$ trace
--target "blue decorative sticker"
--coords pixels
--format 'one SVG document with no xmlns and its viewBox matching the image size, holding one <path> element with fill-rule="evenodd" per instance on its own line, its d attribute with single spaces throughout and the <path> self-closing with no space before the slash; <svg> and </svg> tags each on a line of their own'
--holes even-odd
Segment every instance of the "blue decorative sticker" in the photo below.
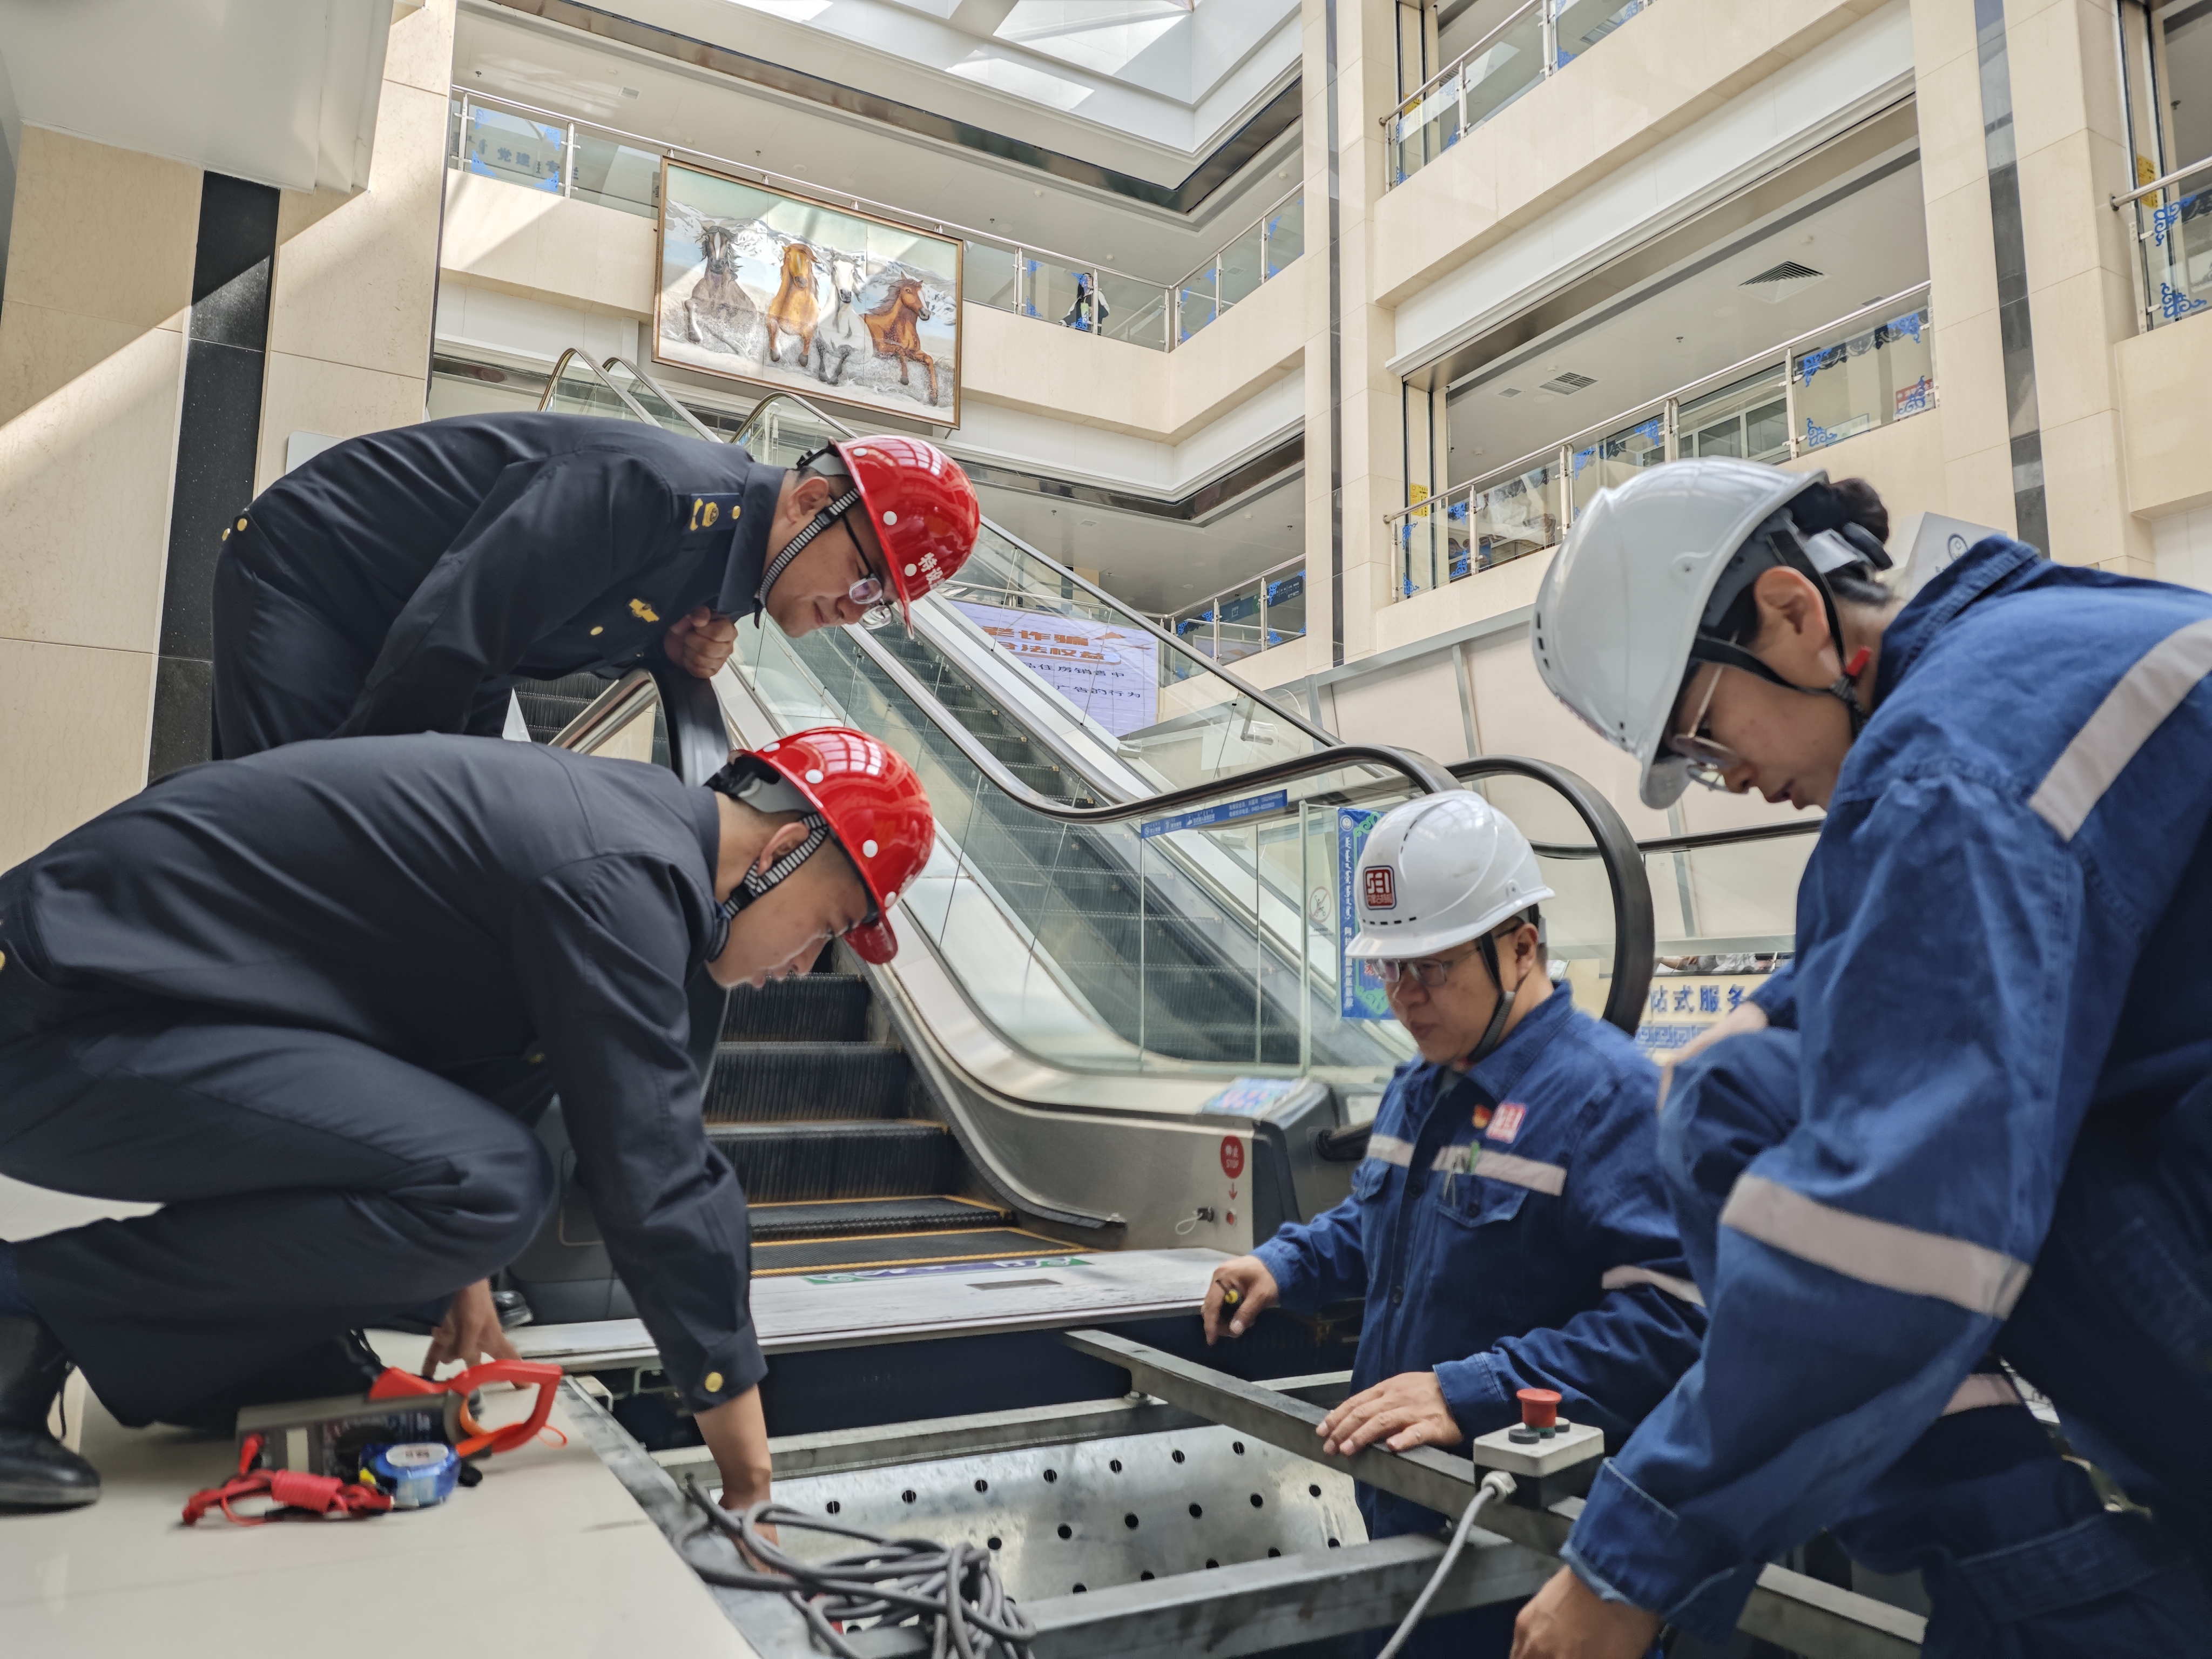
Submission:
<svg viewBox="0 0 2212 1659">
<path fill-rule="evenodd" d="M 1201 1106 L 1201 1113 L 1255 1118 L 1277 1102 L 1301 1086 L 1302 1079 L 1294 1078 L 1239 1078 Z"/>
<path fill-rule="evenodd" d="M 1348 1019 L 1382 1020 L 1393 1018 L 1382 979 L 1372 961 L 1348 959 L 1343 952 L 1358 933 L 1355 890 L 1360 852 L 1380 813 L 1342 806 L 1339 810 L 1339 889 L 1340 1017 Z"/>
</svg>

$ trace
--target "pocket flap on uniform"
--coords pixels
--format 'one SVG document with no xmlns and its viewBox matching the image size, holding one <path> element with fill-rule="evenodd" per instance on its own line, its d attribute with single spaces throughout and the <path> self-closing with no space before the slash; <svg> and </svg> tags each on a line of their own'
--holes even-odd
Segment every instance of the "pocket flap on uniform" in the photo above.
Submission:
<svg viewBox="0 0 2212 1659">
<path fill-rule="evenodd" d="M 1512 1221 L 1527 1199 L 1528 1189 L 1513 1184 L 1461 1174 L 1451 1180 L 1448 1191 L 1441 1196 L 1439 1207 L 1449 1218 L 1464 1226 L 1477 1227 Z"/>
</svg>

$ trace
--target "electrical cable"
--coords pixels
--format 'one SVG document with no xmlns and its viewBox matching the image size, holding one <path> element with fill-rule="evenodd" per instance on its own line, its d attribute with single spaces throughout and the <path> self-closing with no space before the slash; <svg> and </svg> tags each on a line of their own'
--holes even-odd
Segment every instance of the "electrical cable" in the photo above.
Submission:
<svg viewBox="0 0 2212 1659">
<path fill-rule="evenodd" d="M 890 1539 L 767 1501 L 733 1515 L 708 1497 L 695 1480 L 685 1483 L 685 1498 L 705 1516 L 707 1523 L 682 1540 L 685 1561 L 703 1581 L 720 1586 L 781 1594 L 799 1612 L 822 1644 L 842 1659 L 860 1659 L 838 1627 L 878 1618 L 893 1626 L 921 1619 L 932 1631 L 931 1659 L 992 1659 L 1002 1652 L 1011 1659 L 1028 1659 L 1035 1629 L 1006 1595 L 988 1549 L 963 1540 L 947 1546 L 915 1539 Z M 762 1527 L 811 1531 L 858 1540 L 864 1548 L 823 1560 L 801 1561 L 762 1535 Z M 687 1547 L 712 1531 L 735 1545 L 742 1565 L 734 1568 L 702 1563 Z"/>
<path fill-rule="evenodd" d="M 1516 1486 L 1510 1474 L 1494 1470 L 1486 1474 L 1474 1498 L 1470 1501 L 1437 1569 L 1388 1644 L 1382 1649 L 1377 1659 L 1394 1659 L 1412 1635 L 1462 1550 L 1477 1514 L 1491 1498 L 1509 1497 Z"/>
</svg>

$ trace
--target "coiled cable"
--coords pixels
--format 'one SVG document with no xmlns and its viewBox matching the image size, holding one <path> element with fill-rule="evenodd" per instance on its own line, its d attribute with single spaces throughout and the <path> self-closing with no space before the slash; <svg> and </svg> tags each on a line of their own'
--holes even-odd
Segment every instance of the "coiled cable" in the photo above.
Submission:
<svg viewBox="0 0 2212 1659">
<path fill-rule="evenodd" d="M 842 1659 L 860 1659 L 837 1627 L 873 1619 L 896 1625 L 919 1619 L 930 1627 L 932 1659 L 994 1659 L 1002 1652 L 1012 1659 L 1028 1659 L 1034 1628 L 1006 1595 L 988 1549 L 965 1541 L 945 1545 L 917 1539 L 893 1540 L 767 1501 L 736 1513 L 723 1510 L 693 1481 L 685 1483 L 685 1496 L 706 1516 L 706 1523 L 684 1540 L 685 1560 L 702 1580 L 720 1586 L 781 1594 L 799 1612 L 822 1644 Z M 805 1561 L 787 1553 L 762 1534 L 763 1527 L 812 1531 L 857 1540 L 863 1548 L 823 1560 Z M 737 1567 L 701 1562 L 690 1547 L 712 1531 L 727 1539 L 739 1553 Z"/>
</svg>

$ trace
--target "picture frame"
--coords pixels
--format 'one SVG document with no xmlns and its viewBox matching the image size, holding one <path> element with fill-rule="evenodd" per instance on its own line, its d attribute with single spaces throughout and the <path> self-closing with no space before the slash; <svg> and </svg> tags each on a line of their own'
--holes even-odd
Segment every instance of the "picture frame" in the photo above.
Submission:
<svg viewBox="0 0 2212 1659">
<path fill-rule="evenodd" d="M 666 156 L 662 159 L 652 358 L 656 362 L 942 428 L 959 426 L 963 242 L 960 240 Z"/>
</svg>

